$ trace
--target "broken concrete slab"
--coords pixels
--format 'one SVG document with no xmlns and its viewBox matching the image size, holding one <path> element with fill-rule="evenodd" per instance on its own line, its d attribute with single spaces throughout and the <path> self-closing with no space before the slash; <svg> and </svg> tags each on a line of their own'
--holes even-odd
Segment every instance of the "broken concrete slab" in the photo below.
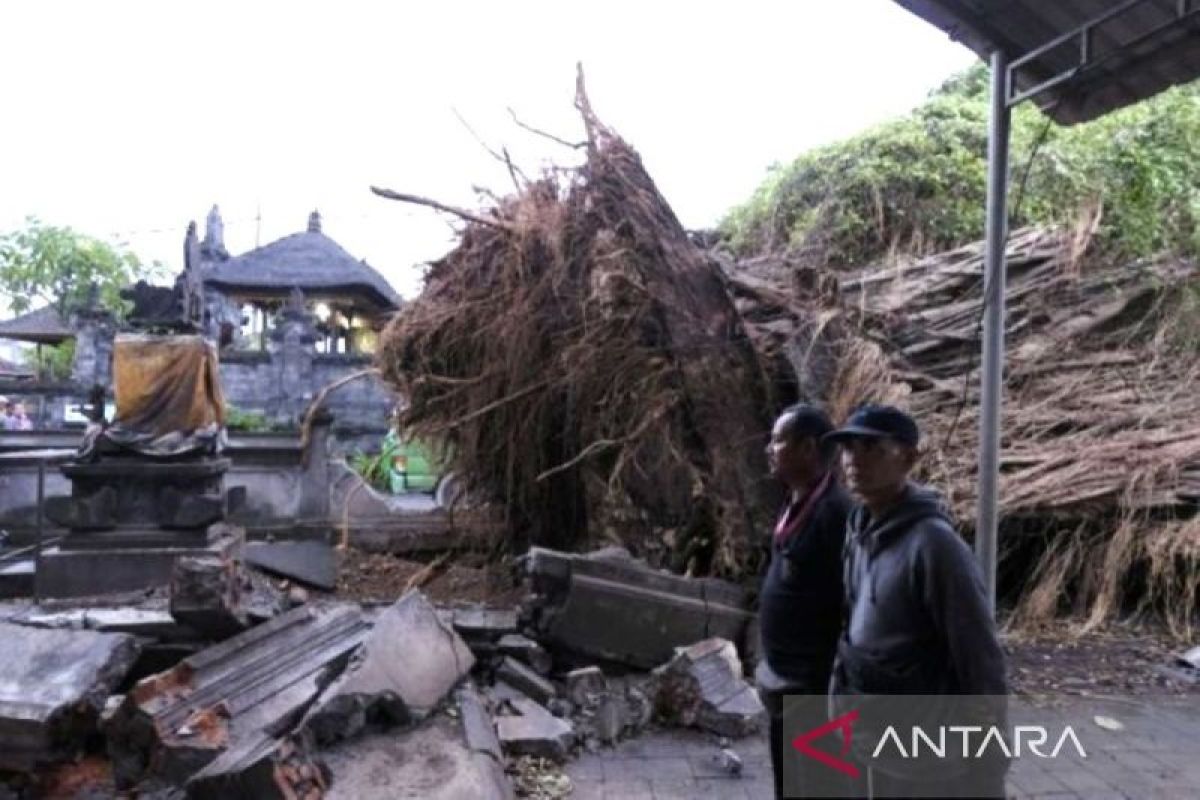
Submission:
<svg viewBox="0 0 1200 800">
<path fill-rule="evenodd" d="M 543 707 L 528 697 L 518 696 L 504 701 L 497 712 L 496 723 L 497 733 L 503 750 L 510 755 L 527 755 L 548 758 L 561 762 L 566 759 L 575 740 L 574 728 L 570 723 L 551 714 Z"/>
<path fill-rule="evenodd" d="M 336 588 L 338 565 L 335 551 L 330 545 L 319 541 L 306 540 L 300 541 L 265 542 L 258 541 L 247 543 L 241 552 L 246 563 L 276 575 L 298 581 L 312 587 L 330 591 Z"/>
<path fill-rule="evenodd" d="M 765 710 L 754 688 L 742 678 L 742 667 L 732 642 L 718 638 L 710 638 L 680 650 L 672 660 L 654 671 L 655 698 L 654 705 L 660 720 L 666 723 L 699 728 L 724 736 L 739 737 L 759 732 L 765 720 Z"/>
<path fill-rule="evenodd" d="M 96 728 L 105 702 L 137 658 L 138 645 L 131 635 L 77 630 L 49 629 L 0 623 L 0 641 L 4 641 L 4 658 L 0 659 L 0 769 L 24 771 L 70 756 Z"/>
<path fill-rule="evenodd" d="M 330 800 L 389 800 L 393 798 L 410 797 L 426 800 L 511 800 L 514 794 L 494 739 L 492 721 L 473 690 L 466 687 L 458 693 L 459 721 L 440 714 L 431 716 L 413 728 L 398 732 L 380 733 L 342 744 L 323 754 L 332 774 L 332 784 L 326 798 Z"/>
<path fill-rule="evenodd" d="M 590 658 L 607 660 L 650 669 L 670 659 L 675 649 L 714 635 L 729 640 L 743 648 L 753 627 L 752 594 L 734 584 L 714 579 L 694 579 L 655 570 L 623 554 L 602 551 L 591 557 L 532 547 L 524 562 L 531 592 L 525 610 L 539 641 L 550 648 Z"/>
<path fill-rule="evenodd" d="M 404 724 L 424 718 L 474 666 L 474 656 L 463 640 L 444 622 L 421 592 L 413 590 L 376 617 L 372 631 L 340 677 L 324 691 L 305 719 L 304 726 L 322 744 L 357 736 L 373 721 L 388 725 Z"/>
<path fill-rule="evenodd" d="M 474 686 L 468 683 L 460 687 L 456 694 L 456 699 L 463 728 L 464 741 L 470 751 L 487 754 L 498 763 L 502 763 L 502 752 L 494 721 L 484 705 L 482 698 Z"/>
<path fill-rule="evenodd" d="M 539 643 L 521 634 L 506 634 L 497 641 L 497 651 L 504 655 L 510 656 L 526 664 L 541 675 L 548 675 L 553 665 L 551 657 Z"/>
<path fill-rule="evenodd" d="M 525 664 L 509 656 L 505 656 L 497 668 L 496 673 L 497 680 L 507 683 L 543 705 L 557 695 L 557 689 L 552 683 Z"/>
<path fill-rule="evenodd" d="M 140 681 L 127 695 L 125 701 L 105 729 L 118 787 L 129 787 L 151 777 L 178 785 L 214 760 L 217 756 L 265 731 L 274 735 L 288 731 L 300 718 L 320 691 L 338 674 L 370 630 L 358 606 L 346 604 L 304 605 L 189 657 L 167 671 Z"/>
<path fill-rule="evenodd" d="M 186 785 L 187 800 L 294 800 L 323 797 L 330 784 L 328 770 L 304 736 L 287 736 L 279 738 L 263 733 L 230 748 L 189 779 Z"/>
</svg>

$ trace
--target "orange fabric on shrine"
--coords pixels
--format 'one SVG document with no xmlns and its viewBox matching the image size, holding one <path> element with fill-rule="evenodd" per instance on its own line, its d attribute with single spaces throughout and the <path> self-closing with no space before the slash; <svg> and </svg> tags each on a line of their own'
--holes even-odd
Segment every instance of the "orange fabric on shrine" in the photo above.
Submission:
<svg viewBox="0 0 1200 800">
<path fill-rule="evenodd" d="M 159 436 L 174 432 L 189 432 L 214 424 L 224 426 L 225 410 L 218 372 L 218 360 L 216 348 L 200 336 L 167 336 L 126 334 L 115 337 L 113 356 L 114 391 L 116 404 L 115 424 L 126 430 Z"/>
</svg>

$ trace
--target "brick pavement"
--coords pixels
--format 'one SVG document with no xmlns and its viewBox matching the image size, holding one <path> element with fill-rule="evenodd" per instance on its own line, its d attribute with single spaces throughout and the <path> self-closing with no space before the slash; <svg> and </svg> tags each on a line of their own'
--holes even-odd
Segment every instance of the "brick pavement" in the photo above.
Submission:
<svg viewBox="0 0 1200 800">
<path fill-rule="evenodd" d="M 1071 698 L 1065 706 L 1049 711 L 1055 721 L 1073 725 L 1089 757 L 1056 760 L 1052 763 L 1033 759 L 1018 759 L 1009 775 L 1008 789 L 1011 797 L 1101 800 L 1105 798 L 1168 798 L 1172 800 L 1200 796 L 1200 696 L 1123 699 Z M 697 731 L 657 730 L 635 739 L 583 756 L 565 766 L 574 786 L 573 800 L 770 800 L 773 794 L 766 737 L 754 737 L 734 742 L 733 748 L 743 758 L 744 768 L 741 778 L 722 774 L 713 756 L 718 752 L 717 738 Z M 1096 714 L 1119 720 L 1124 729 L 1110 732 L 1095 723 Z"/>
</svg>

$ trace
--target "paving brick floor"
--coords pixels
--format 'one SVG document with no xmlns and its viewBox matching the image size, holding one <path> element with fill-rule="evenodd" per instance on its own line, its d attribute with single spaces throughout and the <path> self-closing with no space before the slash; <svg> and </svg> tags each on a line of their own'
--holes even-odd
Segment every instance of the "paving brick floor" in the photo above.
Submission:
<svg viewBox="0 0 1200 800">
<path fill-rule="evenodd" d="M 1053 711 L 1058 721 L 1075 727 L 1088 758 L 1059 759 L 1051 763 L 1034 759 L 1018 759 L 1009 774 L 1008 791 L 1013 798 L 1095 799 L 1102 798 L 1168 798 L 1172 800 L 1200 797 L 1200 696 L 1174 698 L 1102 699 L 1071 699 Z M 723 774 L 716 760 L 717 738 L 697 731 L 657 730 L 635 739 L 583 756 L 569 763 L 566 770 L 574 786 L 573 800 L 769 800 L 773 797 L 769 755 L 765 736 L 734 741 L 733 748 L 743 758 L 744 768 L 740 778 Z M 1118 720 L 1123 728 L 1112 732 L 1095 723 L 1096 715 Z"/>
</svg>

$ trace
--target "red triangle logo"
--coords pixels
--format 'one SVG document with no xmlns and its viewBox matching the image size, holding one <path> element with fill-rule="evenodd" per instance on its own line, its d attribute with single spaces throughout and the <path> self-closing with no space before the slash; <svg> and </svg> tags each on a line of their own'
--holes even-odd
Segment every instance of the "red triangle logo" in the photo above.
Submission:
<svg viewBox="0 0 1200 800">
<path fill-rule="evenodd" d="M 793 749 L 829 767 L 854 778 L 859 777 L 860 771 L 855 765 L 842 759 L 848 754 L 852 738 L 852 727 L 859 715 L 859 710 L 853 710 L 818 727 L 799 735 L 792 740 Z M 826 752 L 812 747 L 811 742 L 833 731 L 840 731 L 842 735 L 841 759 Z"/>
</svg>

